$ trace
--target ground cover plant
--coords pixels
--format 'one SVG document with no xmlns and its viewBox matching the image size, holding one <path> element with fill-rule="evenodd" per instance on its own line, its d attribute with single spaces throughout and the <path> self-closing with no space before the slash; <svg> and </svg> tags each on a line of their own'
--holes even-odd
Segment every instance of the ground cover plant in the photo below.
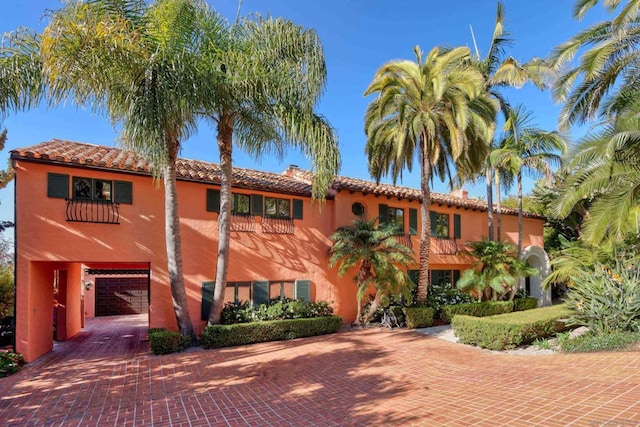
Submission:
<svg viewBox="0 0 640 427">
<path fill-rule="evenodd" d="M 501 350 L 513 348 L 519 345 L 534 341 L 536 339 L 550 336 L 557 332 L 566 330 L 568 326 L 565 320 L 571 312 L 566 305 L 553 306 L 486 317 L 475 317 L 463 315 L 458 315 L 454 317 L 451 324 L 461 343 L 474 345 L 493 350 Z"/>
<path fill-rule="evenodd" d="M 21 354 L 8 351 L 0 351 L 0 377 L 5 377 L 13 374 L 19 371 L 21 367 L 25 364 L 25 360 Z"/>
<path fill-rule="evenodd" d="M 606 351 L 622 351 L 636 349 L 640 343 L 640 332 L 616 332 L 604 335 L 598 335 L 593 333 L 589 333 L 569 340 L 568 334 L 560 334 L 558 337 L 558 344 L 563 352 L 576 353 Z"/>
</svg>

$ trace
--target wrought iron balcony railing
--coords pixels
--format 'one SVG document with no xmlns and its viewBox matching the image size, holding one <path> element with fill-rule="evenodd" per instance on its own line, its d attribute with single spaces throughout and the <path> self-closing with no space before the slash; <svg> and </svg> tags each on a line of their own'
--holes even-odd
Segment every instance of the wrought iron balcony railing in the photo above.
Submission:
<svg viewBox="0 0 640 427">
<path fill-rule="evenodd" d="M 294 234 L 295 228 L 293 219 L 288 217 L 273 217 L 264 216 L 262 219 L 262 233 L 279 234 Z"/>
<path fill-rule="evenodd" d="M 413 247 L 411 236 L 410 234 L 406 234 L 400 233 L 395 236 L 396 240 L 400 243 L 406 246 L 410 249 L 414 248 Z"/>
<path fill-rule="evenodd" d="M 231 231 L 244 232 L 256 232 L 256 224 L 253 216 L 245 214 L 239 214 L 231 213 L 231 225 L 230 227 Z"/>
<path fill-rule="evenodd" d="M 100 200 L 76 199 L 67 199 L 66 212 L 66 220 L 70 222 L 85 222 L 92 223 L 119 224 L 119 203 L 114 203 L 110 201 Z"/>
<path fill-rule="evenodd" d="M 430 251 L 435 254 L 450 255 L 455 255 L 458 251 L 458 245 L 454 239 L 432 237 L 431 240 Z"/>
</svg>

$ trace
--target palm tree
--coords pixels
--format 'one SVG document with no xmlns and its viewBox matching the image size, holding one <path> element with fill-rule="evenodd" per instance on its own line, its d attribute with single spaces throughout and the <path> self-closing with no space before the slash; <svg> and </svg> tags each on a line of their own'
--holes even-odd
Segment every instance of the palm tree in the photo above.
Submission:
<svg viewBox="0 0 640 427">
<path fill-rule="evenodd" d="M 486 289 L 491 289 L 494 300 L 501 298 L 516 285 L 518 278 L 539 274 L 538 270 L 529 266 L 526 262 L 519 260 L 512 245 L 501 241 L 492 241 L 484 238 L 480 240 L 467 243 L 468 250 L 461 252 L 475 259 L 473 263 L 462 275 L 455 286 L 463 290 L 475 289 L 479 303 Z M 511 292 L 511 301 L 516 293 Z"/>
<path fill-rule="evenodd" d="M 372 82 L 366 90 L 365 95 L 378 94 L 367 108 L 365 119 L 365 131 L 368 139 L 365 151 L 368 156 L 370 173 L 378 180 L 389 173 L 395 182 L 405 168 L 411 170 L 415 156 L 418 160 L 421 172 L 421 190 L 422 194 L 421 215 L 420 273 L 418 287 L 418 301 L 422 303 L 426 300 L 429 263 L 430 229 L 429 209 L 431 204 L 430 183 L 433 176 L 451 180 L 451 164 L 464 165 L 461 169 L 466 171 L 471 166 L 478 167 L 486 155 L 487 141 L 491 140 L 494 128 L 496 107 L 484 92 L 485 82 L 481 72 L 469 63 L 470 52 L 468 48 L 460 47 L 441 52 L 438 48 L 432 49 L 425 58 L 417 45 L 414 49 L 416 61 L 392 61 L 382 66 L 376 73 Z M 474 159 L 474 155 L 483 159 Z"/>
<path fill-rule="evenodd" d="M 640 3 L 636 0 L 627 0 L 613 20 L 596 23 L 553 50 L 551 59 L 555 65 L 559 67 L 572 60 L 579 51 L 583 51 L 579 58 L 579 64 L 564 71 L 554 85 L 554 98 L 564 104 L 559 120 L 562 127 L 567 128 L 575 123 L 582 123 L 600 116 L 616 115 L 638 102 L 640 75 L 637 70 L 640 65 Z M 574 14 L 577 19 L 581 19 L 591 7 L 597 4 L 599 0 L 576 0 Z M 620 0 L 605 0 L 604 5 L 612 13 L 624 2 Z"/>
<path fill-rule="evenodd" d="M 97 0 L 89 2 L 68 2 L 59 10 L 53 13 L 51 22 L 42 35 L 42 51 L 45 74 L 50 88 L 52 103 L 61 102 L 71 97 L 79 105 L 106 112 L 113 122 L 122 124 L 121 139 L 124 145 L 134 150 L 149 161 L 156 177 L 162 177 L 164 184 L 166 239 L 169 278 L 176 318 L 179 329 L 184 336 L 195 337 L 189 313 L 183 275 L 180 232 L 176 188 L 176 161 L 181 142 L 195 131 L 197 113 L 202 107 L 201 98 L 209 95 L 209 82 L 203 79 L 199 69 L 200 61 L 203 17 L 210 15 L 205 4 L 195 0 L 157 0 L 148 5 L 144 1 L 130 0 Z"/>
<path fill-rule="evenodd" d="M 630 231 L 636 231 L 637 211 L 640 207 L 640 119 L 636 111 L 631 111 L 614 119 L 605 127 L 586 136 L 580 143 L 565 168 L 569 173 L 561 190 L 559 199 L 553 212 L 561 218 L 567 217 L 575 207 L 588 198 L 591 202 L 582 229 L 582 237 L 588 244 L 597 245 L 609 238 L 621 239 Z"/>
<path fill-rule="evenodd" d="M 219 323 L 227 278 L 229 258 L 232 170 L 232 153 L 234 144 L 256 158 L 271 154 L 282 157 L 288 148 L 300 149 L 311 161 L 314 174 L 312 194 L 322 204 L 333 179 L 341 166 L 336 134 L 327 120 L 314 111 L 326 82 L 326 67 L 322 46 L 315 31 L 306 29 L 282 18 L 259 18 L 244 19 L 225 29 L 222 40 L 211 38 L 212 48 L 219 52 L 220 56 L 206 56 L 205 65 L 216 86 L 215 95 L 205 100 L 204 114 L 217 127 L 217 143 L 220 155 L 221 177 L 218 252 L 213 302 L 209 318 L 209 324 Z"/>
<path fill-rule="evenodd" d="M 471 57 L 471 61 L 482 73 L 485 79 L 485 90 L 497 101 L 506 122 L 511 106 L 500 90 L 506 87 L 519 88 L 530 82 L 542 90 L 547 89 L 557 74 L 543 59 L 535 58 L 523 63 L 510 56 L 505 57 L 507 48 L 513 45 L 514 41 L 504 27 L 505 9 L 502 2 L 498 2 L 494 29 L 486 56 L 482 59 L 472 32 L 475 50 L 475 54 Z M 488 236 L 490 240 L 494 240 L 493 193 L 494 184 L 497 189 L 496 197 L 499 205 L 500 195 L 500 173 L 487 159 L 484 166 L 487 195 L 488 217 Z M 497 219 L 497 228 L 500 228 L 500 206 L 496 206 Z M 490 151 L 497 148 L 492 140 Z M 500 240 L 500 231 L 496 230 L 498 240 Z"/>
<path fill-rule="evenodd" d="M 552 174 L 551 166 L 560 166 L 561 156 L 566 150 L 566 144 L 563 137 L 556 131 L 545 131 L 532 124 L 532 114 L 521 105 L 510 111 L 509 116 L 504 125 L 505 138 L 501 148 L 494 150 L 491 154 L 490 162 L 506 171 L 505 176 L 514 176 L 517 182 L 518 200 L 518 255 L 521 255 L 523 248 L 523 190 L 522 186 L 523 170 L 532 175 L 542 175 L 546 178 L 551 178 Z"/>
<path fill-rule="evenodd" d="M 362 299 L 366 291 L 373 286 L 376 291 L 374 300 L 364 320 L 365 325 L 375 312 L 383 298 L 392 295 L 403 295 L 408 301 L 411 297 L 412 282 L 407 275 L 407 266 L 415 262 L 412 257 L 412 250 L 397 240 L 397 230 L 393 224 L 383 224 L 376 226 L 377 218 L 369 219 L 362 217 L 353 221 L 352 225 L 339 227 L 330 237 L 332 244 L 327 253 L 330 267 L 338 266 L 338 273 L 341 277 L 354 267 L 358 269 L 352 278 L 357 288 L 357 312 L 355 324 L 360 324 L 361 318 Z"/>
</svg>

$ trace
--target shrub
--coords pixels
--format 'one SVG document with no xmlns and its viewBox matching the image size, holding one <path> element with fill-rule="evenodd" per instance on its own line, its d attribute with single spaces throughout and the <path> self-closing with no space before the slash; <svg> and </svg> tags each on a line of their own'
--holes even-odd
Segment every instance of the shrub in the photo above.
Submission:
<svg viewBox="0 0 640 427">
<path fill-rule="evenodd" d="M 414 307 L 406 307 L 402 309 L 404 314 L 407 328 L 420 328 L 432 326 L 433 322 L 435 313 L 435 309 L 431 307 L 421 306 L 416 306 Z"/>
<path fill-rule="evenodd" d="M 517 298 L 513 300 L 514 306 L 512 311 L 522 311 L 527 310 L 534 309 L 538 307 L 538 302 L 537 298 L 531 297 L 526 297 L 522 298 Z"/>
<path fill-rule="evenodd" d="M 167 330 L 163 328 L 150 328 L 148 333 L 151 351 L 156 355 L 160 355 L 173 353 L 181 351 L 189 347 L 190 343 L 190 337 L 183 337 L 180 333 Z"/>
<path fill-rule="evenodd" d="M 606 335 L 602 335 L 586 334 L 573 339 L 568 339 L 568 337 L 563 337 L 558 341 L 563 352 L 574 353 L 621 350 L 627 350 L 634 346 L 636 343 L 640 343 L 640 333 L 617 332 Z"/>
<path fill-rule="evenodd" d="M 594 269 L 593 274 L 581 275 L 579 280 L 573 282 L 567 293 L 565 301 L 573 312 L 569 318 L 570 324 L 586 326 L 597 335 L 607 335 L 617 331 L 640 331 L 640 266 L 633 268 L 627 268 L 618 262 L 613 268 L 609 269 L 603 265 L 599 265 Z"/>
<path fill-rule="evenodd" d="M 538 338 L 543 338 L 568 328 L 564 319 L 571 313 L 565 305 L 559 305 L 480 318 L 466 315 L 458 315 L 454 317 L 451 324 L 460 342 L 475 345 L 493 350 L 501 350 L 513 348 L 524 343 L 530 342 Z"/>
<path fill-rule="evenodd" d="M 467 304 L 450 305 L 442 307 L 440 316 L 443 321 L 450 322 L 455 315 L 465 315 L 477 317 L 485 317 L 512 312 L 514 305 L 512 301 L 485 301 L 483 302 L 479 302 Z"/>
<path fill-rule="evenodd" d="M 25 365 L 25 360 L 21 354 L 8 351 L 0 351 L 0 377 L 5 377 L 13 374 L 19 371 L 21 367 Z"/>
<path fill-rule="evenodd" d="M 206 327 L 201 336 L 201 345 L 205 348 L 216 348 L 243 345 L 262 342 L 293 339 L 297 338 L 327 334 L 337 332 L 342 326 L 342 318 L 338 316 L 324 316 L 324 317 L 300 319 L 280 320 L 247 323 L 227 325 L 211 325 Z"/>
<path fill-rule="evenodd" d="M 14 281 L 14 273 L 12 265 L 0 265 L 0 318 L 13 315 L 14 311 L 15 292 Z"/>
<path fill-rule="evenodd" d="M 448 305 L 466 304 L 474 302 L 473 297 L 469 294 L 456 288 L 452 288 L 450 284 L 445 284 L 441 285 L 429 285 L 428 290 L 426 305 L 435 309 L 437 314 L 440 311 L 441 307 Z"/>
<path fill-rule="evenodd" d="M 226 303 L 222 311 L 221 320 L 221 324 L 231 324 L 286 319 L 311 318 L 329 316 L 333 315 L 333 310 L 329 303 L 324 301 L 310 302 L 285 298 L 270 301 L 269 305 L 262 304 L 255 308 L 248 302 L 230 303 Z"/>
</svg>

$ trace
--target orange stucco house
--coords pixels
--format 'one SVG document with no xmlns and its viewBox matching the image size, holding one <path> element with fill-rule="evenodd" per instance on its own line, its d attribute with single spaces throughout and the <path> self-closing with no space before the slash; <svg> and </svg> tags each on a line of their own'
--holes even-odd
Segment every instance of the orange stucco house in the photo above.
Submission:
<svg viewBox="0 0 640 427">
<path fill-rule="evenodd" d="M 149 327 L 176 328 L 168 279 L 164 234 L 164 207 L 162 183 L 153 180 L 148 165 L 132 153 L 116 148 L 55 140 L 10 152 L 16 175 L 15 188 L 16 232 L 16 348 L 29 362 L 52 350 L 54 331 L 56 340 L 66 340 L 81 331 L 85 317 L 140 313 L 148 315 Z M 370 217 L 381 215 L 403 228 L 406 242 L 413 247 L 418 260 L 420 195 L 419 190 L 336 176 L 322 211 L 312 202 L 309 173 L 291 165 L 282 175 L 238 168 L 234 169 L 234 204 L 226 301 L 251 300 L 256 303 L 281 296 L 331 301 L 336 313 L 349 322 L 355 318 L 355 288 L 349 277 L 338 278 L 335 270 L 328 268 L 326 256 L 330 234 L 340 225 L 347 225 L 361 212 Z M 190 314 L 198 332 L 204 327 L 215 271 L 220 172 L 218 165 L 194 160 L 178 160 L 178 194 L 184 269 Z M 454 283 L 470 261 L 456 255 L 459 245 L 487 234 L 487 204 L 469 198 L 462 192 L 457 196 L 434 193 L 431 209 L 435 235 L 431 243 L 431 281 Z M 543 218 L 526 213 L 524 223 L 525 253 L 532 265 L 544 266 L 547 259 L 543 249 Z M 503 216 L 504 238 L 517 241 L 517 212 L 505 208 Z M 539 281 L 528 284 L 533 295 L 548 303 L 549 296 L 539 290 Z"/>
</svg>

